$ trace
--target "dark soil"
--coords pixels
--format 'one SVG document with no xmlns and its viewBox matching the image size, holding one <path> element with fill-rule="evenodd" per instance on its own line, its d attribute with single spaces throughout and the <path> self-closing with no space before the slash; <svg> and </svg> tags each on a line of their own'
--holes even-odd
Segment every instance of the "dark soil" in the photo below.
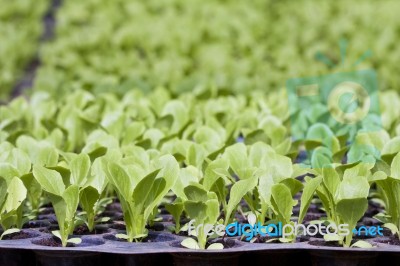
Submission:
<svg viewBox="0 0 400 266">
<path fill-rule="evenodd" d="M 46 220 L 39 220 L 35 221 L 30 221 L 24 224 L 23 227 L 24 228 L 37 228 L 46 227 L 50 225 L 50 222 Z"/>
<path fill-rule="evenodd" d="M 38 245 L 52 247 L 62 247 L 62 244 L 60 240 L 54 237 L 52 238 L 46 238 L 40 239 L 36 241 L 34 241 L 31 243 Z M 68 242 L 67 247 L 76 247 L 76 245 Z"/>
<path fill-rule="evenodd" d="M 400 246 L 400 241 L 398 237 L 393 235 L 389 237 L 384 239 L 380 238 L 376 238 L 375 242 L 386 244 Z"/>
<path fill-rule="evenodd" d="M 306 214 L 304 218 L 304 223 L 307 223 L 311 221 L 318 220 L 323 217 L 326 216 L 324 213 L 320 213 L 310 212 Z"/>
<path fill-rule="evenodd" d="M 186 231 L 181 231 L 177 234 L 180 236 L 184 236 L 187 237 L 188 236 L 188 232 Z"/>
<path fill-rule="evenodd" d="M 103 234 L 108 232 L 109 231 L 108 226 L 104 225 L 100 226 L 95 226 L 94 230 L 91 233 L 89 230 L 87 226 L 85 225 L 81 225 L 76 228 L 74 232 L 74 235 L 90 235 Z"/>
<path fill-rule="evenodd" d="M 163 234 L 155 235 L 151 234 L 149 235 L 145 238 L 140 241 L 142 243 L 149 243 L 166 242 L 174 240 L 173 236 L 171 234 L 171 236 L 167 233 Z M 109 240 L 121 242 L 127 242 L 127 240 L 118 238 L 113 234 L 109 234 L 104 236 L 104 239 Z"/>
<path fill-rule="evenodd" d="M 161 214 L 160 216 L 162 217 L 162 221 L 165 222 L 174 222 L 173 216 L 169 214 Z"/>
<path fill-rule="evenodd" d="M 104 212 L 105 213 L 107 213 L 108 210 L 110 212 L 113 213 L 117 212 L 122 213 L 122 209 L 119 203 L 118 202 L 114 202 L 108 205 L 107 206 Z"/>
<path fill-rule="evenodd" d="M 279 238 L 268 236 L 264 236 L 258 235 L 254 237 L 252 243 L 266 243 L 266 241 L 273 240 L 275 241 L 267 243 L 282 243 L 280 242 L 279 242 Z M 243 235 L 241 238 L 241 241 L 245 242 L 249 242 L 250 241 L 246 240 L 247 237 Z"/>
<path fill-rule="evenodd" d="M 54 209 L 50 206 L 46 207 L 43 207 L 40 211 L 40 215 L 43 215 L 54 214 Z"/>
<path fill-rule="evenodd" d="M 160 223 L 156 222 L 158 223 L 155 223 L 151 226 L 147 225 L 146 228 L 149 229 L 156 231 L 163 231 L 165 228 L 164 224 Z"/>
<path fill-rule="evenodd" d="M 369 201 L 368 209 L 367 210 L 365 214 L 366 217 L 372 217 L 377 214 L 383 212 L 383 208 L 376 204 L 376 203 Z"/>
<path fill-rule="evenodd" d="M 7 235 L 6 235 L 1 239 L 4 240 L 13 240 L 26 239 L 36 237 L 37 235 L 29 233 L 22 231 L 19 232 Z"/>
<path fill-rule="evenodd" d="M 267 236 L 263 236 L 257 235 L 252 243 L 261 243 L 266 244 L 270 243 L 277 244 L 283 243 L 279 241 L 279 238 L 275 237 Z M 305 242 L 309 241 L 310 237 L 308 236 L 301 235 L 296 238 L 296 242 Z M 247 241 L 245 236 L 243 236 L 242 238 L 241 236 L 241 241 L 246 242 L 250 242 L 248 241 Z M 270 241 L 272 242 L 266 242 L 269 241 Z M 275 240 L 273 241 L 270 240 Z"/>
<path fill-rule="evenodd" d="M 126 230 L 126 227 L 124 223 L 120 222 L 115 222 L 109 226 L 111 227 L 109 228 L 120 230 Z"/>
<path fill-rule="evenodd" d="M 38 218 L 38 220 L 43 220 L 47 221 L 52 224 L 59 224 L 57 223 L 57 219 L 55 215 L 56 214 L 47 214 L 45 215 L 40 215 L 36 218 Z"/>
<path fill-rule="evenodd" d="M 210 241 L 209 245 L 215 243 L 219 243 L 223 244 L 224 248 L 232 248 L 236 246 L 237 245 L 235 241 L 233 239 L 227 238 L 219 238 L 217 239 L 213 240 L 215 241 Z"/>
<path fill-rule="evenodd" d="M 315 246 L 334 247 L 343 247 L 336 241 L 331 241 L 317 240 L 313 240 L 308 242 L 310 243 L 308 244 Z"/>
<path fill-rule="evenodd" d="M 101 217 L 108 217 L 112 219 L 113 220 L 122 220 L 123 216 L 122 212 L 118 211 L 106 210 L 105 211 L 99 214 L 98 216 Z"/>
</svg>

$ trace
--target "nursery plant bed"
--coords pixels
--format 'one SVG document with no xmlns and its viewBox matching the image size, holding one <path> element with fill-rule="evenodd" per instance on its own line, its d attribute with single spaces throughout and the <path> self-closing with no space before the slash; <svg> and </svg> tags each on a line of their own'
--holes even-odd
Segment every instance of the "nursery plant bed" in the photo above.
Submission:
<svg viewBox="0 0 400 266">
<path fill-rule="evenodd" d="M 398 258 L 400 254 L 400 246 L 387 244 L 387 237 L 369 239 L 368 241 L 375 246 L 369 249 L 339 247 L 323 245 L 320 239 L 312 239 L 308 241 L 295 243 L 250 243 L 233 239 L 234 244 L 224 250 L 193 250 L 182 247 L 180 243 L 185 237 L 175 235 L 168 232 L 150 232 L 148 238 L 149 242 L 131 243 L 115 238 L 115 234 L 120 230 L 110 229 L 105 233 L 94 235 L 81 235 L 82 244 L 62 248 L 53 245 L 56 241 L 52 235 L 39 229 L 23 229 L 20 233 L 28 238 L 0 241 L 0 262 L 5 265 L 82 265 L 161 265 L 215 265 L 247 265 L 250 261 L 255 265 L 267 264 L 272 265 L 291 265 L 295 262 L 301 260 L 307 265 L 341 265 L 345 266 L 358 265 L 381 265 L 383 261 L 388 265 L 398 265 Z"/>
</svg>

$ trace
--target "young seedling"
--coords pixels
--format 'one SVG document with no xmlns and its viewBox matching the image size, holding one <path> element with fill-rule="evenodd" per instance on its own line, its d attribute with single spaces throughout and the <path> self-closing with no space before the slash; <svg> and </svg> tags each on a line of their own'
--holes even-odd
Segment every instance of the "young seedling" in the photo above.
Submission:
<svg viewBox="0 0 400 266">
<path fill-rule="evenodd" d="M 177 198 L 173 203 L 169 203 L 165 204 L 165 207 L 168 212 L 172 215 L 175 223 L 175 229 L 174 227 L 175 234 L 178 234 L 180 232 L 181 226 L 180 224 L 181 216 L 184 210 L 184 206 L 183 202 L 181 198 Z"/>
<path fill-rule="evenodd" d="M 22 228 L 22 211 L 23 203 L 26 199 L 27 191 L 22 181 L 18 177 L 14 177 L 8 181 L 0 177 L 0 224 L 4 231 L 2 236 L 16 232 L 15 229 L 10 229 L 13 227 Z"/>
<path fill-rule="evenodd" d="M 189 229 L 188 233 L 196 235 L 197 241 L 192 238 L 188 238 L 182 241 L 180 245 L 192 249 L 205 249 L 206 247 L 208 236 L 210 230 L 209 226 L 214 226 L 217 222 L 219 214 L 219 204 L 217 196 L 214 192 L 207 192 L 201 185 L 197 184 L 198 185 L 189 185 L 184 190 L 187 199 L 184 203 L 184 208 L 194 226 L 194 230 Z M 207 247 L 207 249 L 223 249 L 223 245 L 219 243 L 214 243 Z"/>
<path fill-rule="evenodd" d="M 400 212 L 399 208 L 400 204 L 400 153 L 397 153 L 391 162 L 390 167 L 386 162 L 382 161 L 378 162 L 377 167 L 378 171 L 374 173 L 374 181 L 377 183 L 380 193 L 385 204 L 385 213 L 380 214 L 375 216 L 375 218 L 383 222 L 385 227 L 389 228 L 393 234 L 398 236 L 400 240 L 399 229 L 400 231 Z"/>
<path fill-rule="evenodd" d="M 314 178 L 306 178 L 305 188 L 301 200 L 299 219 L 300 224 L 304 218 L 315 191 L 316 192 L 326 212 L 328 222 L 337 225 L 344 224 L 348 224 L 349 234 L 345 236 L 330 234 L 325 235 L 325 240 L 330 241 L 339 241 L 339 243 L 346 247 L 352 246 L 353 232 L 359 219 L 363 216 L 368 206 L 368 197 L 370 185 L 367 178 L 371 175 L 370 170 L 371 166 L 366 164 L 360 163 L 361 164 L 347 166 L 347 169 L 343 167 L 331 168 L 326 167 L 322 170 L 322 174 L 318 175 Z M 363 241 L 358 241 L 353 245 L 358 246 L 371 246 Z"/>
<path fill-rule="evenodd" d="M 79 199 L 79 188 L 77 184 L 65 185 L 61 174 L 57 171 L 48 169 L 42 166 L 36 165 L 33 168 L 33 174 L 38 182 L 47 193 L 52 204 L 56 215 L 59 227 L 59 230 L 51 232 L 61 240 L 62 246 L 66 247 L 68 243 L 80 244 L 81 239 L 77 238 L 67 239 L 74 231 L 75 214 L 78 207 Z"/>
<path fill-rule="evenodd" d="M 173 186 L 176 181 L 179 167 L 174 157 L 169 155 L 161 156 L 154 164 L 158 167 L 153 167 L 153 169 L 138 180 L 127 172 L 120 164 L 113 162 L 109 162 L 105 165 L 104 170 L 109 181 L 113 186 L 118 195 L 123 212 L 127 231 L 126 235 L 121 234 L 116 237 L 124 238 L 129 242 L 140 241 L 148 235 L 148 231 L 145 227 L 155 207 L 159 205 L 163 198 Z M 137 167 L 141 167 L 138 163 Z"/>
</svg>

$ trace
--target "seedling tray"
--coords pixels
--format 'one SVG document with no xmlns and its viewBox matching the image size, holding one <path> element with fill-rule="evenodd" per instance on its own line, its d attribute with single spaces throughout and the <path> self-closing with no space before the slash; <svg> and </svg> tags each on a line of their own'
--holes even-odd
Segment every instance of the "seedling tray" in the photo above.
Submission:
<svg viewBox="0 0 400 266">
<path fill-rule="evenodd" d="M 322 239 L 311 238 L 307 241 L 290 244 L 276 243 L 250 243 L 234 238 L 229 239 L 233 247 L 220 250 L 192 250 L 181 247 L 180 243 L 185 237 L 166 232 L 150 232 L 147 242 L 139 243 L 130 243 L 114 238 L 119 231 L 111 228 L 104 233 L 96 235 L 81 235 L 82 243 L 73 247 L 54 247 L 42 245 L 53 239 L 52 233 L 45 232 L 44 227 L 36 229 L 25 229 L 20 231 L 29 238 L 13 240 L 0 240 L 0 265 L 83 265 L 87 266 L 94 265 L 208 265 L 246 265 L 251 261 L 253 265 L 292 265 L 299 261 L 306 265 L 383 265 L 400 265 L 400 246 L 386 244 L 381 242 L 390 242 L 389 237 L 373 238 L 366 240 L 374 245 L 372 249 L 347 248 L 316 245 L 316 243 L 326 243 Z"/>
</svg>

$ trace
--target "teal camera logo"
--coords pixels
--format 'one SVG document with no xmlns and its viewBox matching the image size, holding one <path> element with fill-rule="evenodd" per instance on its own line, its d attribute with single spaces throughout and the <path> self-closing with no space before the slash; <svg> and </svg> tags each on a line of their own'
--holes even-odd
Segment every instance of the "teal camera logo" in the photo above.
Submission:
<svg viewBox="0 0 400 266">
<path fill-rule="evenodd" d="M 372 134 L 382 129 L 379 106 L 377 74 L 373 69 L 343 72 L 313 77 L 292 78 L 287 81 L 287 89 L 289 105 L 291 134 L 294 141 L 299 140 L 314 144 L 314 150 L 308 149 L 307 158 L 316 150 L 326 158 L 325 163 L 328 164 L 333 161 L 332 157 L 347 145 L 353 161 L 379 158 L 379 151 L 368 143 L 360 142 L 359 134 Z M 325 166 L 323 162 L 320 166 Z"/>
</svg>

